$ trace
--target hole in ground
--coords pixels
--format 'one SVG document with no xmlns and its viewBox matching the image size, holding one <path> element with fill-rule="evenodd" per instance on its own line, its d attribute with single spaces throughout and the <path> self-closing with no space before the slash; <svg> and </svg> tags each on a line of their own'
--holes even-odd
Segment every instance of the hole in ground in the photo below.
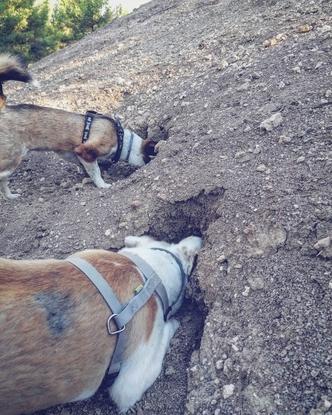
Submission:
<svg viewBox="0 0 332 415">
<path fill-rule="evenodd" d="M 201 191 L 198 195 L 187 200 L 173 203 L 167 203 L 160 209 L 155 214 L 151 221 L 148 234 L 158 239 L 176 243 L 186 237 L 192 235 L 204 237 L 204 234 L 208 228 L 209 224 L 213 222 L 218 218 L 217 209 L 224 192 L 224 188 L 217 188 L 210 192 Z"/>
</svg>

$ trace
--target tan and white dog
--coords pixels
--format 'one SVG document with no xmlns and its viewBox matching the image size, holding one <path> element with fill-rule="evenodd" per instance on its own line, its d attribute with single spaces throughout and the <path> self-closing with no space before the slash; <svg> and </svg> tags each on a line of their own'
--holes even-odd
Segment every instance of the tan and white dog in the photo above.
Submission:
<svg viewBox="0 0 332 415">
<path fill-rule="evenodd" d="M 111 360 L 118 336 L 108 334 L 106 322 L 111 313 L 100 293 L 86 276 L 67 260 L 14 260 L 0 259 L 0 401 L 1 415 L 15 415 L 29 413 L 55 405 L 82 400 L 91 397 L 101 384 Z M 74 255 L 86 260 L 101 273 L 123 304 L 133 298 L 136 287 L 142 284 L 142 274 L 130 259 L 124 255 L 134 254 L 151 266 L 161 279 L 171 304 L 176 303 L 174 311 L 178 309 L 183 299 L 183 290 L 180 267 L 189 275 L 193 267 L 194 259 L 201 247 L 201 238 L 193 236 L 187 237 L 177 244 L 156 241 L 148 236 L 138 237 L 129 236 L 125 240 L 125 247 L 117 253 L 101 250 L 85 250 Z M 158 296 L 154 293 L 126 327 L 127 340 L 119 373 L 109 391 L 111 397 L 121 412 L 125 412 L 137 402 L 160 374 L 163 360 L 170 341 L 179 325 L 178 321 L 173 317 L 165 322 L 162 306 Z"/>
<path fill-rule="evenodd" d="M 27 71 L 23 64 L 16 58 L 8 55 L 0 55 L 0 192 L 8 199 L 16 198 L 19 194 L 12 194 L 8 186 L 8 178 L 12 174 L 28 151 L 33 150 L 55 151 L 67 159 L 79 160 L 97 187 L 106 188 L 110 186 L 103 179 L 97 162 L 98 158 L 105 159 L 127 160 L 131 165 L 139 167 L 147 163 L 155 153 L 154 148 L 157 143 L 152 140 L 145 140 L 129 130 L 122 128 L 118 121 L 101 114 L 91 114 L 83 115 L 57 109 L 25 104 L 17 105 L 6 105 L 6 98 L 2 90 L 2 83 L 9 80 L 28 82 L 32 81 L 31 75 Z"/>
</svg>

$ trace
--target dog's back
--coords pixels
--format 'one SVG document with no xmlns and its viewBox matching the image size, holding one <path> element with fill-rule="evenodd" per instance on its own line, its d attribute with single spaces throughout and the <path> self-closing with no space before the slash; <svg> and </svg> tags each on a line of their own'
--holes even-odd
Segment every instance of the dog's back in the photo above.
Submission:
<svg viewBox="0 0 332 415">
<path fill-rule="evenodd" d="M 10 415 L 30 412 L 60 403 L 64 403 L 76 398 L 86 382 L 98 388 L 110 359 L 114 339 L 107 335 L 105 328 L 108 311 L 98 293 L 92 288 L 90 283 L 71 265 L 62 261 L 53 260 L 31 261 L 17 261 L 0 259 L 0 401 L 1 415 Z M 105 313 L 104 319 L 99 317 Z"/>
</svg>

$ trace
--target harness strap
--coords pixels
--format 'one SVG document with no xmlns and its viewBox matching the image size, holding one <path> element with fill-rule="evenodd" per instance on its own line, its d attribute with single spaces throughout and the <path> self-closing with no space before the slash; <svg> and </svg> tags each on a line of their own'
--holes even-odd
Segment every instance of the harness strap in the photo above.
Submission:
<svg viewBox="0 0 332 415">
<path fill-rule="evenodd" d="M 188 276 L 184 269 L 182 264 L 178 257 L 170 251 L 166 249 L 160 248 L 151 248 L 151 250 L 159 251 L 164 252 L 168 254 L 173 258 L 180 270 L 181 276 L 181 290 L 180 290 L 177 298 L 176 299 L 169 308 L 167 315 L 167 319 L 175 313 L 171 310 L 173 310 L 174 304 L 175 306 L 183 295 L 186 286 L 188 282 Z"/>
<path fill-rule="evenodd" d="M 132 148 L 133 142 L 134 134 L 131 130 L 130 135 L 130 137 L 127 153 L 125 160 L 125 161 L 129 162 L 129 159 Z"/>
<path fill-rule="evenodd" d="M 137 307 L 136 300 L 140 301 L 140 297 L 144 298 L 145 296 L 149 295 L 145 302 L 147 301 L 154 292 L 158 295 L 161 301 L 163 308 L 165 322 L 166 320 L 170 309 L 168 297 L 166 290 L 160 278 L 149 264 L 137 255 L 129 252 L 121 252 L 118 254 L 125 256 L 131 260 L 136 266 L 146 281 L 142 290 L 130 301 L 133 302 L 133 308 Z M 124 317 L 124 321 L 126 321 L 126 313 L 122 313 Z M 121 323 L 122 321 L 119 315 L 120 319 Z M 129 301 L 128 305 L 131 303 Z"/>
<path fill-rule="evenodd" d="M 133 317 L 146 303 L 155 291 L 160 298 L 164 309 L 164 318 L 166 319 L 170 308 L 166 291 L 161 280 L 149 264 L 136 255 L 129 253 L 120 253 L 125 256 L 133 262 L 138 268 L 146 282 L 140 291 L 125 305 L 121 304 L 111 287 L 101 274 L 87 261 L 77 256 L 71 256 L 65 259 L 82 272 L 94 285 L 98 290 L 106 302 L 112 313 L 107 322 L 107 326 L 109 334 L 118 334 L 118 336 L 115 348 L 108 371 L 109 374 L 119 372 L 123 360 L 122 356 L 127 342 L 127 336 L 125 330 L 126 325 Z M 110 325 L 113 319 L 118 329 L 112 332 Z"/>
</svg>

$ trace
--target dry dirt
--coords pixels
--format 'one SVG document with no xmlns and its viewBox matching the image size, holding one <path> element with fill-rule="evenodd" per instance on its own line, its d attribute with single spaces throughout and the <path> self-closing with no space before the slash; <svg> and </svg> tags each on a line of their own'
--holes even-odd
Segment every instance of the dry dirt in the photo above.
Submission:
<svg viewBox="0 0 332 415">
<path fill-rule="evenodd" d="M 31 70 L 42 84 L 40 91 L 8 85 L 5 90 L 12 102 L 36 103 L 81 112 L 89 109 L 120 114 L 124 124 L 144 136 L 163 140 L 158 156 L 145 167 L 135 171 L 124 164 L 104 167 L 104 175 L 113 186 L 108 190 L 99 190 L 89 183 L 82 185 L 83 173 L 51 154 L 31 153 L 12 177 L 11 190 L 21 189 L 22 197 L 16 202 L 0 202 L 0 255 L 12 258 L 63 257 L 82 248 L 120 248 L 127 234 L 148 234 L 174 242 L 192 233 L 203 235 L 204 247 L 198 259 L 181 316 L 182 325 L 166 358 L 161 376 L 132 412 L 139 414 L 196 414 L 229 415 L 238 414 L 313 415 L 332 414 L 331 247 L 328 237 L 332 237 L 331 174 L 332 159 L 331 138 L 331 57 L 332 41 L 331 2 L 326 0 L 234 0 L 171 0 L 149 2 L 130 15 L 33 65 Z M 44 411 L 45 415 L 97 415 L 116 414 L 107 397 L 104 386 L 96 396 L 88 401 Z"/>
</svg>

